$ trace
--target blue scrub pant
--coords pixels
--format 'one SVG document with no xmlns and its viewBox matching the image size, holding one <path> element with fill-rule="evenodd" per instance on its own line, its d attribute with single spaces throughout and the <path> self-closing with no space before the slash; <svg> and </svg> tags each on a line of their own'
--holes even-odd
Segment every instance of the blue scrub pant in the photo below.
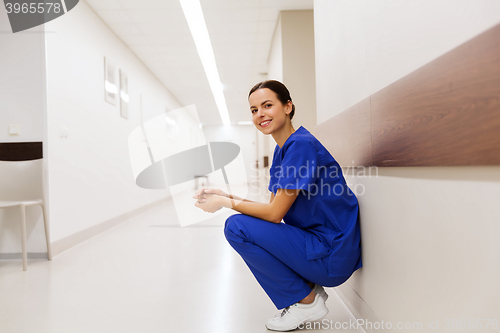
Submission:
<svg viewBox="0 0 500 333">
<path fill-rule="evenodd" d="M 300 228 L 282 223 L 273 223 L 243 214 L 236 214 L 231 216 L 226 220 L 224 232 L 229 243 L 241 256 L 261 286 L 278 309 L 282 309 L 299 301 L 308 296 L 311 290 L 307 283 L 312 282 L 323 286 L 334 287 L 343 283 L 350 277 L 328 277 L 328 256 L 320 259 L 308 260 L 306 254 L 306 235 L 308 231 Z"/>
</svg>

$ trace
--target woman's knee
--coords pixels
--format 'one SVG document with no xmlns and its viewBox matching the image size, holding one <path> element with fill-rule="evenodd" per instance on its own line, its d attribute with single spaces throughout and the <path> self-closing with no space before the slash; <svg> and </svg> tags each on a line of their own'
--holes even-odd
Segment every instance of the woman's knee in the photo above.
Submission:
<svg viewBox="0 0 500 333">
<path fill-rule="evenodd" d="M 229 229 L 232 229 L 234 226 L 235 221 L 237 220 L 237 216 L 241 214 L 235 214 L 228 217 L 225 222 L 224 230 L 225 232 Z"/>
<path fill-rule="evenodd" d="M 241 216 L 244 214 L 236 214 L 229 216 L 226 220 L 224 228 L 224 232 L 225 236 L 228 241 L 234 240 L 235 236 L 240 234 L 239 229 L 240 231 L 239 224 L 240 226 Z"/>
<path fill-rule="evenodd" d="M 322 285 L 326 287 L 337 287 L 344 283 L 348 280 L 350 276 L 341 276 L 339 277 L 328 277 L 328 280 L 326 281 L 322 281 Z"/>
<path fill-rule="evenodd" d="M 224 233 L 228 241 L 233 242 L 241 243 L 245 241 L 254 242 L 255 237 L 259 237 L 261 235 L 266 233 L 267 228 L 277 226 L 277 225 L 254 217 L 243 214 L 236 214 L 227 218 L 224 229 Z"/>
</svg>

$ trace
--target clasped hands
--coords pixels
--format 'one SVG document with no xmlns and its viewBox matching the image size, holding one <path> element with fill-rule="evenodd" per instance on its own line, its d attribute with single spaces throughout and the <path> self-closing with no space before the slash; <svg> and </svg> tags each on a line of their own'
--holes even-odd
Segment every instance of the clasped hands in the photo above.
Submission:
<svg viewBox="0 0 500 333">
<path fill-rule="evenodd" d="M 219 210 L 224 207 L 223 202 L 224 198 L 229 198 L 228 194 L 219 189 L 208 189 L 202 188 L 196 192 L 193 196 L 194 199 L 197 199 L 195 206 L 199 208 L 208 213 L 213 213 Z"/>
</svg>

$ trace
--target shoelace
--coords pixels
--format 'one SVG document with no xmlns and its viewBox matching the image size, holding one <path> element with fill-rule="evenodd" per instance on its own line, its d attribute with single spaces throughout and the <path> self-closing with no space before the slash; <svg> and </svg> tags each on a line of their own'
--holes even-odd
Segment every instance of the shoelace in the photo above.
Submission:
<svg viewBox="0 0 500 333">
<path fill-rule="evenodd" d="M 283 310 L 281 314 L 281 318 L 282 317 L 288 312 L 289 312 L 290 306 L 289 306 L 284 309 Z"/>
</svg>

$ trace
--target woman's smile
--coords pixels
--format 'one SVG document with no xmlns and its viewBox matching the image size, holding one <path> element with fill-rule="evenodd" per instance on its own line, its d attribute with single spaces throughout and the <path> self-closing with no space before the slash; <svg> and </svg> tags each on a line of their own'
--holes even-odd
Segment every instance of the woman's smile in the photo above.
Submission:
<svg viewBox="0 0 500 333">
<path fill-rule="evenodd" d="M 272 120 L 266 120 L 260 123 L 261 128 L 262 127 L 266 127 L 270 124 Z"/>
</svg>

